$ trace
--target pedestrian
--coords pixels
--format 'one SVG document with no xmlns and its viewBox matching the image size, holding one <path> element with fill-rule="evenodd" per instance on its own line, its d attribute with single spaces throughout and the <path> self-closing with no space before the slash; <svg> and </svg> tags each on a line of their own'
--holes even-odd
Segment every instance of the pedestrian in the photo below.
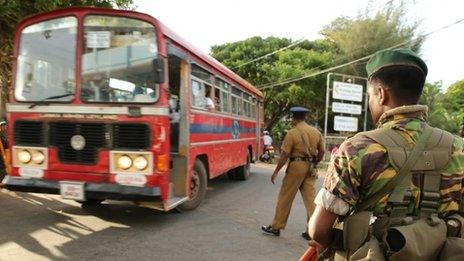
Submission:
<svg viewBox="0 0 464 261">
<path fill-rule="evenodd" d="M 464 143 L 462 139 L 442 130 L 430 127 L 427 123 L 427 106 L 417 105 L 421 95 L 427 73 L 427 67 L 423 60 L 409 49 L 378 51 L 367 63 L 369 107 L 373 120 L 377 125 L 377 130 L 362 132 L 344 141 L 329 165 L 323 187 L 315 198 L 316 209 L 308 224 L 309 233 L 313 240 L 310 245 L 317 248 L 319 254 L 324 253 L 331 257 L 354 260 L 386 260 L 443 260 L 437 255 L 446 243 L 440 255 L 454 247 L 448 243 L 447 233 L 459 237 L 463 237 L 460 228 L 464 219 L 457 213 L 463 210 L 462 200 L 464 171 Z M 338 228 L 343 228 L 340 234 L 334 226 L 335 221 Z M 463 246 L 463 241 L 457 241 L 456 246 Z M 464 260 L 462 257 L 446 260 Z M 336 240 L 335 234 L 344 235 Z M 463 254 L 462 249 L 454 253 Z M 450 224 L 449 218 L 454 219 Z M 331 253 L 331 249 L 338 249 Z"/>
<path fill-rule="evenodd" d="M 293 116 L 293 128 L 289 130 L 284 139 L 282 144 L 280 158 L 278 163 L 271 178 L 273 185 L 281 169 L 289 159 L 289 161 L 279 194 L 274 219 L 271 225 L 267 226 L 262 226 L 263 233 L 275 236 L 280 236 L 280 230 L 285 228 L 294 198 L 299 189 L 302 196 L 308 216 L 311 216 L 314 209 L 314 203 L 313 203 L 315 192 L 314 184 L 317 177 L 311 175 L 311 171 L 312 163 L 316 163 L 322 160 L 324 153 L 323 141 L 321 133 L 315 128 L 308 125 L 305 121 L 306 114 L 309 110 L 302 107 L 294 107 L 290 109 Z"/>
<path fill-rule="evenodd" d="M 268 146 L 272 145 L 273 141 L 273 140 L 268 131 L 265 130 L 263 133 L 263 137 L 264 151 L 265 152 Z"/>
</svg>

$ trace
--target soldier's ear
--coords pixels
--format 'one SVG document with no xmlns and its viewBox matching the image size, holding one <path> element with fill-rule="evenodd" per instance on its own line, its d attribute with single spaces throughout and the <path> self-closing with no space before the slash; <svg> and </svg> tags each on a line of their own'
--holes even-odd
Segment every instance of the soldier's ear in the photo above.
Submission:
<svg viewBox="0 0 464 261">
<path fill-rule="evenodd" d="M 379 105 L 383 105 L 383 106 L 388 104 L 391 98 L 391 96 L 387 88 L 383 87 L 384 86 L 379 86 L 378 92 L 379 98 Z"/>
</svg>

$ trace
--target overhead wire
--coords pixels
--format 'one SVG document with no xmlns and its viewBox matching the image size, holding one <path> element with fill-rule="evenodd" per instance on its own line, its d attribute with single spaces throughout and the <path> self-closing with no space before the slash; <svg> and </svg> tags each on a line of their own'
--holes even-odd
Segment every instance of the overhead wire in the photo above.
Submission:
<svg viewBox="0 0 464 261">
<path fill-rule="evenodd" d="M 302 38 L 292 43 L 291 44 L 281 48 L 274 51 L 261 56 L 253 59 L 244 63 L 237 65 L 239 66 L 232 67 L 232 69 L 236 69 L 255 62 L 266 58 L 275 54 L 283 51 L 290 48 L 295 46 L 305 41 L 305 38 Z"/>
<path fill-rule="evenodd" d="M 270 83 L 259 86 L 258 85 L 258 89 L 262 90 L 267 89 L 305 79 L 317 76 L 321 74 L 327 73 L 334 70 L 368 59 L 373 56 L 375 52 L 368 55 L 346 63 L 328 68 L 323 70 L 318 71 L 303 75 L 299 77 L 295 77 L 289 78 L 280 82 L 274 83 Z M 464 21 L 464 18 L 462 18 L 453 23 L 448 24 L 437 29 L 427 33 L 419 36 L 413 39 L 409 40 L 403 42 L 381 50 L 395 49 L 410 43 L 416 41 L 423 39 L 433 34 L 446 29 L 450 27 L 454 26 Z M 327 63 L 314 68 L 313 67 L 313 71 L 326 65 Z"/>
</svg>

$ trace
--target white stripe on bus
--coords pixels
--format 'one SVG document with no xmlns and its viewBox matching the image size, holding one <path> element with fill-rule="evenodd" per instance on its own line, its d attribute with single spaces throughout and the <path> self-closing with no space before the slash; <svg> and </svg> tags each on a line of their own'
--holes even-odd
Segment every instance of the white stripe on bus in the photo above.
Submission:
<svg viewBox="0 0 464 261">
<path fill-rule="evenodd" d="M 197 142 L 191 143 L 191 146 L 195 147 L 196 146 L 201 146 L 218 144 L 229 143 L 233 143 L 247 141 L 255 141 L 259 138 L 245 138 L 241 139 L 235 139 L 221 140 L 202 142 Z"/>
<path fill-rule="evenodd" d="M 79 105 L 37 105 L 30 109 L 30 104 L 7 104 L 7 112 L 17 112 L 40 113 L 45 113 L 68 114 L 94 114 L 117 115 L 130 115 L 128 106 L 121 107 L 113 107 L 93 106 L 87 105 L 83 106 Z M 166 107 L 140 107 L 140 115 L 148 115 L 169 116 L 169 109 Z"/>
<path fill-rule="evenodd" d="M 232 119 L 248 122 L 254 123 L 258 122 L 256 118 L 250 118 L 243 116 L 232 115 L 221 112 L 215 112 L 200 110 L 192 107 L 191 112 L 193 114 L 212 115 L 214 116 Z"/>
</svg>

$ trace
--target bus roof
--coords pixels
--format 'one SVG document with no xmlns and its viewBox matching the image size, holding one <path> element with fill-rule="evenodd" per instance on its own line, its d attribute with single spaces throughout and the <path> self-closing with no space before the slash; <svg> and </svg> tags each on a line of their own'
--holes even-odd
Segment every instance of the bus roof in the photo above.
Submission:
<svg viewBox="0 0 464 261">
<path fill-rule="evenodd" d="M 191 44 L 172 30 L 166 26 L 162 23 L 158 21 L 159 25 L 161 26 L 161 30 L 163 34 L 175 42 L 189 51 L 209 65 L 219 71 L 226 76 L 232 80 L 236 82 L 249 91 L 261 97 L 263 96 L 262 92 L 255 87 L 247 81 L 235 73 L 211 56 L 204 53 L 200 50 Z"/>
<path fill-rule="evenodd" d="M 247 81 L 242 78 L 218 61 L 209 55 L 205 54 L 158 20 L 152 16 L 144 13 L 133 11 L 103 8 L 89 7 L 69 7 L 39 14 L 29 17 L 21 21 L 17 28 L 20 29 L 26 24 L 44 19 L 49 19 L 55 16 L 63 15 L 71 13 L 86 12 L 90 12 L 106 14 L 134 15 L 139 18 L 151 20 L 159 27 L 160 32 L 172 41 L 176 43 L 188 51 L 208 65 L 212 67 L 237 84 L 258 96 L 258 97 L 263 98 L 263 93 Z"/>
</svg>

